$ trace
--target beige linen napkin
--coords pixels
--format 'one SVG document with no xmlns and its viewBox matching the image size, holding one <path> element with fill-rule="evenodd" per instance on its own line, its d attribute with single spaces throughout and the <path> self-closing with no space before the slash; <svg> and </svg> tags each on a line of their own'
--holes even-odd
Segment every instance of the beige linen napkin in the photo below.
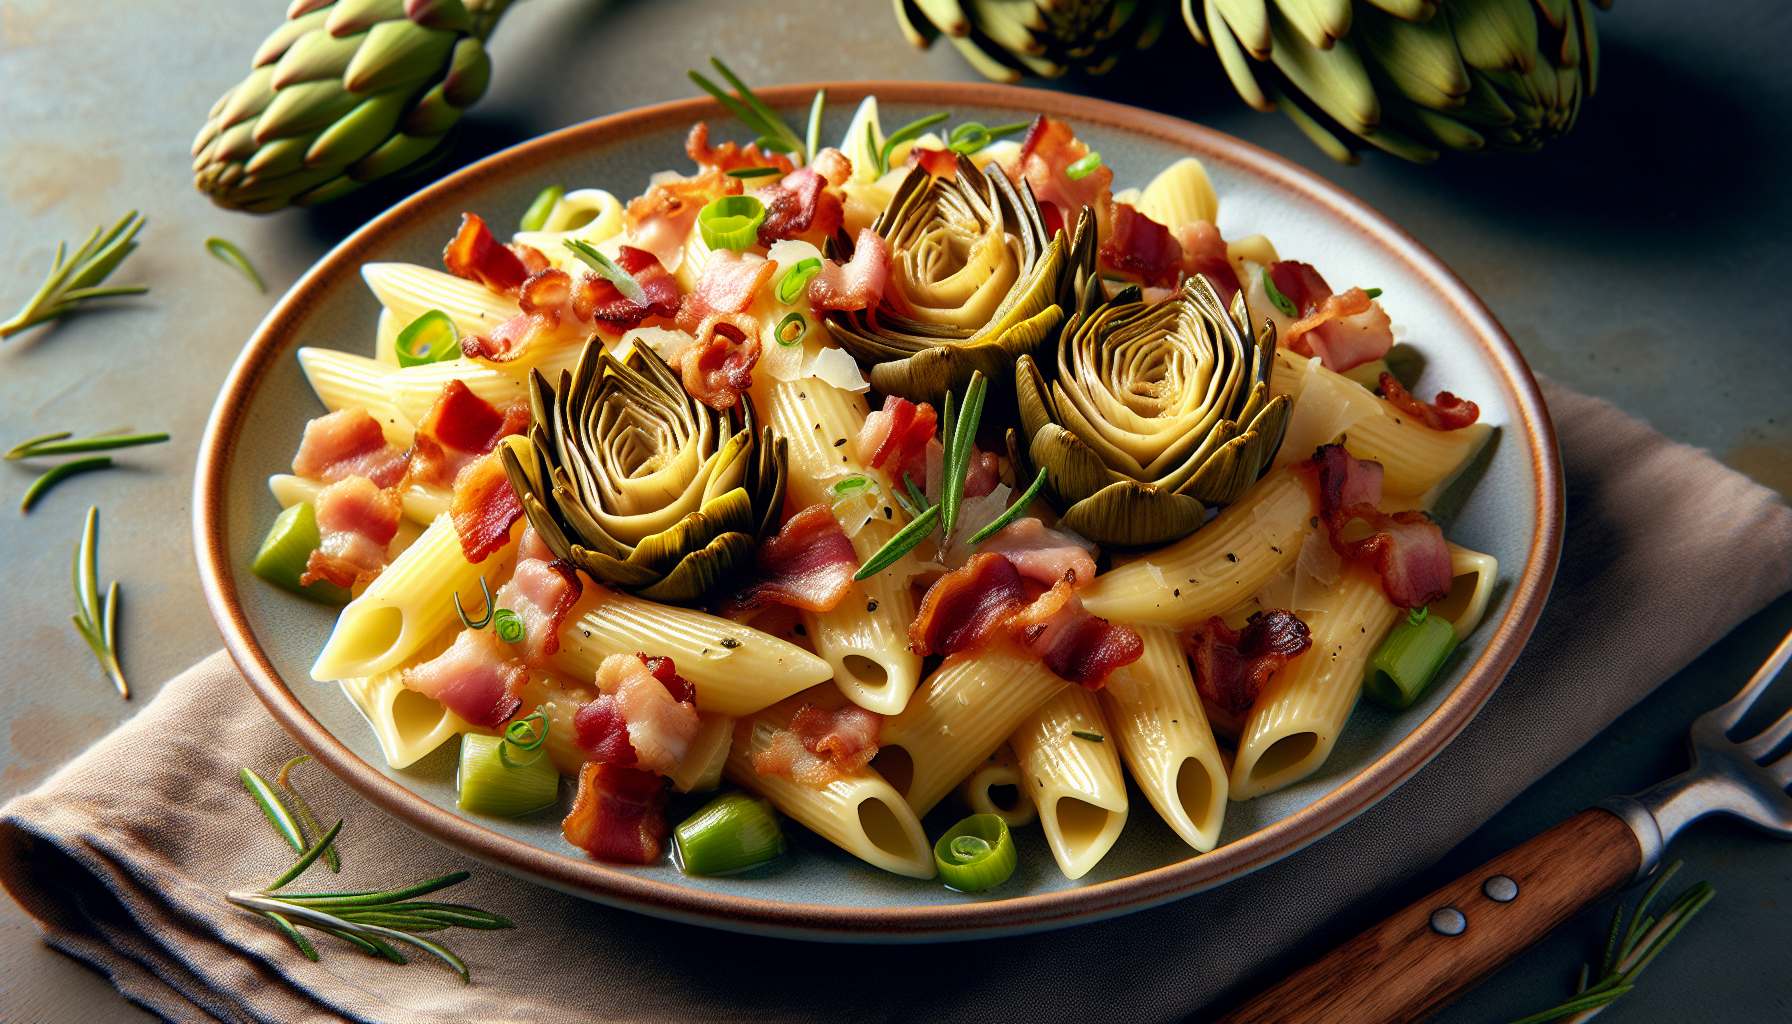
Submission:
<svg viewBox="0 0 1792 1024">
<path fill-rule="evenodd" d="M 446 933 L 475 975 L 470 987 L 427 957 L 400 968 L 320 937 L 321 963 L 306 962 L 265 923 L 224 903 L 224 890 L 255 884 L 291 855 L 249 806 L 234 777 L 240 764 L 271 772 L 299 749 L 264 712 L 221 652 L 173 680 L 138 716 L 30 793 L 0 809 L 0 881 L 39 922 L 45 942 L 107 973 L 128 997 L 174 1021 L 422 1021 L 1077 1019 L 1173 1020 L 1197 1012 L 1340 912 L 1426 868 L 1502 806 L 1743 619 L 1792 586 L 1792 512 L 1772 493 L 1600 401 L 1545 383 L 1568 474 L 1568 531 L 1554 594 L 1529 646 L 1485 711 L 1436 760 L 1381 804 L 1305 852 L 1221 888 L 1121 919 L 1051 933 L 966 944 L 865 949 L 740 936 L 659 921 L 538 888 L 437 846 L 371 807 L 333 778 L 311 777 L 308 791 L 321 814 L 346 816 L 344 851 L 360 878 L 400 880 L 469 867 L 475 876 L 449 897 L 512 916 L 517 931 Z"/>
</svg>

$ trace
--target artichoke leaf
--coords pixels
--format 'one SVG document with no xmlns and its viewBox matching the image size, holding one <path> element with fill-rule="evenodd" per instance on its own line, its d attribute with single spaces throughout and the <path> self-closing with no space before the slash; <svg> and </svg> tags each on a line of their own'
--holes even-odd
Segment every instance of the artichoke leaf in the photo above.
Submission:
<svg viewBox="0 0 1792 1024">
<path fill-rule="evenodd" d="M 661 580 L 663 575 L 653 571 L 650 567 L 633 563 L 574 544 L 571 550 L 570 562 L 578 568 L 599 581 L 636 592 Z"/>
<path fill-rule="evenodd" d="M 671 572 L 681 558 L 706 546 L 717 537 L 729 533 L 741 533 L 754 528 L 751 502 L 746 490 L 737 488 L 718 498 L 702 509 L 685 516 L 669 529 L 643 538 L 625 560 L 631 564 L 646 566 L 660 576 Z"/>
<path fill-rule="evenodd" d="M 1068 507 L 1085 500 L 1116 481 L 1117 477 L 1093 450 L 1074 434 L 1053 422 L 1035 434 L 1027 448 L 1028 458 L 1033 465 L 1046 471 L 1047 477 L 1044 490 L 1059 507 Z"/>
<path fill-rule="evenodd" d="M 1017 360 L 1015 375 L 1017 400 L 1024 437 L 1031 438 L 1046 426 L 1056 420 L 1058 414 L 1048 386 L 1036 362 L 1031 355 L 1023 354 Z"/>
<path fill-rule="evenodd" d="M 1133 480 L 1122 480 L 1113 483 L 1066 510 L 1058 524 L 1100 544 L 1131 548 L 1160 546 L 1185 536 L 1203 524 L 1206 509 L 1199 500 L 1154 485 Z"/>
<path fill-rule="evenodd" d="M 686 603 L 694 601 L 723 581 L 739 567 L 749 564 L 753 560 L 756 547 L 753 537 L 742 533 L 723 533 L 706 546 L 685 556 L 665 577 L 635 592 L 643 598 L 663 602 Z"/>
</svg>

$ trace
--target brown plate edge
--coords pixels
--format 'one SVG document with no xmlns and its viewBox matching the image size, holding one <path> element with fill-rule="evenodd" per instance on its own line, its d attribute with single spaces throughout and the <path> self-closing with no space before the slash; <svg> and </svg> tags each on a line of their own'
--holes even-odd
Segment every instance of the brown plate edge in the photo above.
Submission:
<svg viewBox="0 0 1792 1024">
<path fill-rule="evenodd" d="M 203 590 L 228 650 L 271 715 L 317 759 L 377 805 L 435 840 L 475 858 L 557 889 L 651 915 L 743 932 L 835 941 L 949 941 L 1049 929 L 1133 912 L 1224 883 L 1301 850 L 1379 801 L 1441 751 L 1486 703 L 1524 646 L 1541 612 L 1560 556 L 1564 495 L 1554 429 L 1535 379 L 1511 340 L 1481 301 L 1424 246 L 1359 200 L 1289 160 L 1211 129 L 1119 104 L 1060 93 L 981 83 L 846 82 L 774 87 L 759 91 L 773 105 L 805 104 L 817 87 L 836 100 L 855 101 L 870 93 L 892 102 L 1003 107 L 1043 113 L 1143 134 L 1248 168 L 1260 178 L 1329 208 L 1398 253 L 1429 280 L 1486 344 L 1522 417 L 1518 427 L 1533 456 L 1537 531 L 1510 605 L 1490 642 L 1449 697 L 1394 749 L 1323 797 L 1287 818 L 1209 853 L 1135 875 L 1061 892 L 945 907 L 863 908 L 794 904 L 705 892 L 638 877 L 520 843 L 438 808 L 372 767 L 325 730 L 295 699 L 253 637 L 230 575 L 224 522 L 225 484 L 236 431 L 229 429 L 274 360 L 283 355 L 283 339 L 332 285 L 352 277 L 373 237 L 409 216 L 432 213 L 460 192 L 589 145 L 590 141 L 659 130 L 723 113 L 713 99 L 690 99 L 640 108 L 561 129 L 483 159 L 422 190 L 368 223 L 331 251 L 288 292 L 260 325 L 230 373 L 206 426 L 195 477 L 195 547 Z"/>
</svg>

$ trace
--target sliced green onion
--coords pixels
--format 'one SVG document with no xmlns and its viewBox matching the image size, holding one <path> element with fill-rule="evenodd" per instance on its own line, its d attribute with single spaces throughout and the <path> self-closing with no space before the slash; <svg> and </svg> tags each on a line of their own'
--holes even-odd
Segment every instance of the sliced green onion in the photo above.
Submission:
<svg viewBox="0 0 1792 1024">
<path fill-rule="evenodd" d="M 801 343 L 809 331 L 809 322 L 801 313 L 791 312 L 778 323 L 774 331 L 774 337 L 779 345 L 786 347 L 796 346 Z"/>
<path fill-rule="evenodd" d="M 439 309 L 431 309 L 414 318 L 395 338 L 395 352 L 400 367 L 416 366 L 459 358 L 462 354 L 458 329 L 448 314 Z"/>
<path fill-rule="evenodd" d="M 504 743 L 498 747 L 499 759 L 509 768 L 528 767 L 543 757 L 547 752 L 541 749 L 545 744 L 551 724 L 540 709 L 525 718 L 509 723 L 504 730 Z M 514 760 L 508 752 L 511 746 L 523 751 L 536 751 L 536 756 L 526 761 Z"/>
<path fill-rule="evenodd" d="M 930 534 L 940 517 L 940 506 L 934 505 L 926 509 L 893 537 L 854 574 L 854 580 L 861 581 L 875 575 L 887 568 L 916 547 Z"/>
<path fill-rule="evenodd" d="M 246 767 L 239 769 L 239 780 L 260 807 L 270 824 L 280 836 L 286 840 L 295 853 L 304 853 L 308 846 L 299 822 L 289 811 L 273 788 L 254 771 Z"/>
<path fill-rule="evenodd" d="M 779 168 L 767 166 L 757 166 L 731 169 L 725 172 L 727 176 L 739 179 L 750 179 L 778 175 L 783 173 Z"/>
<path fill-rule="evenodd" d="M 310 555 L 322 543 L 314 509 L 308 501 L 289 506 L 278 515 L 249 569 L 253 574 L 292 592 L 324 604 L 339 605 L 351 600 L 351 592 L 324 579 L 305 585 L 300 582 Z"/>
<path fill-rule="evenodd" d="M 559 775 L 551 760 L 541 758 L 527 763 L 507 762 L 501 751 L 508 741 L 503 737 L 469 733 L 463 737 L 457 781 L 460 808 L 469 812 L 513 817 L 552 806 L 558 795 Z"/>
<path fill-rule="evenodd" d="M 820 143 L 823 111 L 825 106 L 825 90 L 818 90 L 813 98 L 808 121 L 805 141 L 806 145 L 806 163 L 813 163 L 820 149 Z"/>
<path fill-rule="evenodd" d="M 1372 300 L 1380 297 L 1383 293 L 1383 289 L 1379 288 L 1370 288 L 1365 290 L 1366 296 Z"/>
<path fill-rule="evenodd" d="M 1299 317 L 1300 313 L 1292 301 L 1285 296 L 1277 289 L 1272 280 L 1269 270 L 1266 266 L 1261 272 L 1261 278 L 1267 297 L 1286 317 Z"/>
<path fill-rule="evenodd" d="M 563 243 L 584 263 L 613 284 L 624 297 L 641 306 L 650 305 L 645 291 L 635 278 L 588 242 L 576 239 L 566 239 Z"/>
<path fill-rule="evenodd" d="M 1364 694 L 1377 703 L 1396 711 L 1408 709 L 1422 696 L 1459 642 L 1454 626 L 1445 618 L 1429 616 L 1426 608 L 1420 606 L 1396 626 L 1370 661 L 1364 683 Z"/>
<path fill-rule="evenodd" d="M 837 498 L 842 498 L 855 494 L 869 486 L 872 482 L 869 478 L 861 475 L 855 475 L 837 483 L 830 489 L 832 494 Z"/>
<path fill-rule="evenodd" d="M 711 801 L 675 828 L 676 846 L 680 868 L 686 875 L 725 875 L 747 870 L 775 859 L 786 850 L 786 840 L 768 802 L 741 792 L 733 792 Z"/>
<path fill-rule="evenodd" d="M 214 236 L 206 238 L 203 243 L 205 247 L 214 257 L 236 269 L 243 274 L 264 294 L 267 290 L 265 284 L 244 253 L 229 241 Z"/>
<path fill-rule="evenodd" d="M 776 286 L 776 295 L 779 301 L 786 305 L 793 304 L 805 291 L 810 281 L 821 272 L 822 266 L 820 259 L 811 257 L 799 261 L 781 277 Z"/>
<path fill-rule="evenodd" d="M 712 249 L 728 249 L 741 252 L 756 244 L 758 231 L 766 216 L 765 207 L 756 197 L 745 195 L 720 197 L 706 205 L 698 216 L 698 225 L 704 242 Z"/>
<path fill-rule="evenodd" d="M 62 480 L 82 472 L 113 466 L 112 458 L 104 456 L 100 456 L 76 460 L 53 467 L 42 474 L 27 488 L 21 500 L 20 507 L 21 513 L 28 513 L 41 498 L 56 484 Z"/>
<path fill-rule="evenodd" d="M 964 892 L 978 892 L 1000 884 L 1013 874 L 1018 861 L 1017 852 L 1006 823 L 995 814 L 978 814 L 963 819 L 937 841 L 934 847 L 935 861 L 942 881 L 951 888 Z"/>
<path fill-rule="evenodd" d="M 1000 516 L 973 535 L 969 542 L 973 545 L 978 544 L 997 533 L 1023 514 L 1041 490 L 1046 478 L 1046 469 L 1042 466 L 1034 481 L 1022 495 Z"/>
<path fill-rule="evenodd" d="M 517 613 L 508 609 L 498 609 L 494 616 L 494 629 L 499 638 L 507 644 L 514 645 L 521 643 L 525 637 L 526 631 L 523 621 Z"/>
<path fill-rule="evenodd" d="M 564 197 L 566 190 L 563 185 L 556 184 L 544 189 L 537 195 L 520 220 L 519 230 L 526 232 L 540 231 L 544 228 L 556 204 Z"/>
<path fill-rule="evenodd" d="M 1086 155 L 1067 166 L 1064 173 L 1072 180 L 1079 180 L 1089 175 L 1102 166 L 1102 158 L 1099 152 L 1091 151 Z"/>
<path fill-rule="evenodd" d="M 882 147 L 878 152 L 878 164 L 881 170 L 887 172 L 890 167 L 889 162 L 890 156 L 897 145 L 919 137 L 925 129 L 946 120 L 949 115 L 944 111 L 914 121 L 898 129 L 887 137 Z"/>
</svg>

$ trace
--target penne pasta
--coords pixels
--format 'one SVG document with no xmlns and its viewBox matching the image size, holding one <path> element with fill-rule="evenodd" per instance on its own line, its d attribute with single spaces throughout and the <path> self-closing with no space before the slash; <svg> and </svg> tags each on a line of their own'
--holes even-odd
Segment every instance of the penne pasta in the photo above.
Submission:
<svg viewBox="0 0 1792 1024">
<path fill-rule="evenodd" d="M 1136 207 L 1138 212 L 1175 232 L 1180 227 L 1196 221 L 1217 222 L 1218 199 L 1205 168 L 1197 158 L 1183 157 L 1162 171 L 1143 189 Z"/>
<path fill-rule="evenodd" d="M 1166 628 L 1138 627 L 1145 649 L 1139 661 L 1114 671 L 1100 695 L 1113 740 L 1133 779 L 1166 823 L 1195 850 L 1205 853 L 1217 844 L 1229 793 L 1228 775 L 1178 637 Z"/>
<path fill-rule="evenodd" d="M 452 498 L 452 492 L 445 488 L 412 481 L 402 485 L 401 498 L 405 515 L 411 524 L 426 526 L 434 522 L 437 517 L 448 511 Z M 276 474 L 269 477 L 269 488 L 277 502 L 284 508 L 300 502 L 314 501 L 317 494 L 325 485 L 321 482 L 289 474 Z M 407 531 L 401 526 L 401 536 L 408 537 L 405 546 L 418 535 L 415 531 Z"/>
<path fill-rule="evenodd" d="M 1468 549 L 1450 542 L 1453 580 L 1449 597 L 1428 606 L 1430 613 L 1450 620 L 1460 639 L 1472 633 L 1484 616 L 1497 580 L 1498 562 L 1493 556 Z"/>
<path fill-rule="evenodd" d="M 444 272 L 412 264 L 391 262 L 365 264 L 362 268 L 363 279 L 383 307 L 391 311 L 399 331 L 422 313 L 438 308 L 448 315 L 462 335 L 481 334 L 520 314 L 515 298 L 494 292 L 480 283 L 466 280 Z"/>
<path fill-rule="evenodd" d="M 917 816 L 924 816 L 976 766 L 989 758 L 1027 716 L 1068 683 L 1045 668 L 1037 658 L 1003 637 L 981 652 L 951 655 L 919 689 L 902 712 L 884 721 L 877 759 L 873 763 L 905 797 Z"/>
<path fill-rule="evenodd" d="M 730 780 L 767 798 L 780 811 L 834 844 L 874 866 L 908 877 L 928 879 L 936 875 L 931 846 L 917 816 L 892 785 L 869 766 L 817 789 L 780 775 L 758 775 L 753 766 L 753 755 L 767 750 L 776 731 L 787 726 L 797 709 L 814 695 L 804 692 L 736 722 L 723 774 Z"/>
<path fill-rule="evenodd" d="M 1241 734 L 1229 783 L 1232 799 L 1245 800 L 1289 786 L 1317 770 L 1328 757 L 1360 693 L 1366 665 L 1399 616 L 1401 610 L 1387 600 L 1375 571 L 1360 564 L 1346 561 L 1336 584 L 1293 611 L 1310 627 L 1312 646 L 1274 673 L 1253 706 Z"/>
<path fill-rule="evenodd" d="M 531 369 L 540 370 L 549 382 L 557 386 L 562 372 L 573 370 L 585 344 L 585 338 L 531 346 L 514 360 L 504 364 L 502 370 L 464 358 L 403 368 L 390 373 L 385 382 L 390 403 L 412 423 L 420 422 L 450 380 L 459 379 L 476 395 L 495 407 L 501 408 L 514 401 L 528 401 L 527 383 Z"/>
<path fill-rule="evenodd" d="M 1037 819 L 1037 810 L 1011 746 L 1004 744 L 986 761 L 971 771 L 958 788 L 958 794 L 973 814 L 993 814 L 1001 818 L 1011 829 L 1028 824 Z"/>
<path fill-rule="evenodd" d="M 1128 816 L 1128 796 L 1111 732 L 1096 695 L 1078 686 L 1066 686 L 1028 717 L 1009 739 L 1037 808 L 1050 851 L 1067 878 L 1079 879 L 1097 864 L 1118 839 Z"/>
<path fill-rule="evenodd" d="M 404 686 L 401 679 L 402 670 L 396 668 L 373 675 L 340 679 L 338 684 L 369 722 L 391 769 L 408 768 L 452 737 L 468 731 L 489 732 L 465 721 L 436 700 Z M 445 631 L 424 644 L 418 652 L 420 659 L 434 658 L 448 648 L 459 629 Z"/>
<path fill-rule="evenodd" d="M 411 447 L 414 432 L 414 420 L 400 412 L 392 400 L 386 385 L 387 378 L 395 372 L 392 366 L 377 360 L 328 349 L 304 347 L 297 354 L 302 369 L 313 390 L 326 409 L 332 412 L 347 408 L 362 408 L 377 420 L 388 443 L 401 450 Z"/>
<path fill-rule="evenodd" d="M 669 775 L 675 789 L 681 792 L 706 792 L 719 787 L 727 758 L 731 749 L 736 718 L 705 712 L 700 712 L 701 727 L 692 740 L 685 756 Z"/>
<path fill-rule="evenodd" d="M 394 370 L 398 367 L 396 347 L 396 338 L 405 326 L 390 309 L 382 307 L 376 326 L 375 349 L 374 358 Z"/>
</svg>

